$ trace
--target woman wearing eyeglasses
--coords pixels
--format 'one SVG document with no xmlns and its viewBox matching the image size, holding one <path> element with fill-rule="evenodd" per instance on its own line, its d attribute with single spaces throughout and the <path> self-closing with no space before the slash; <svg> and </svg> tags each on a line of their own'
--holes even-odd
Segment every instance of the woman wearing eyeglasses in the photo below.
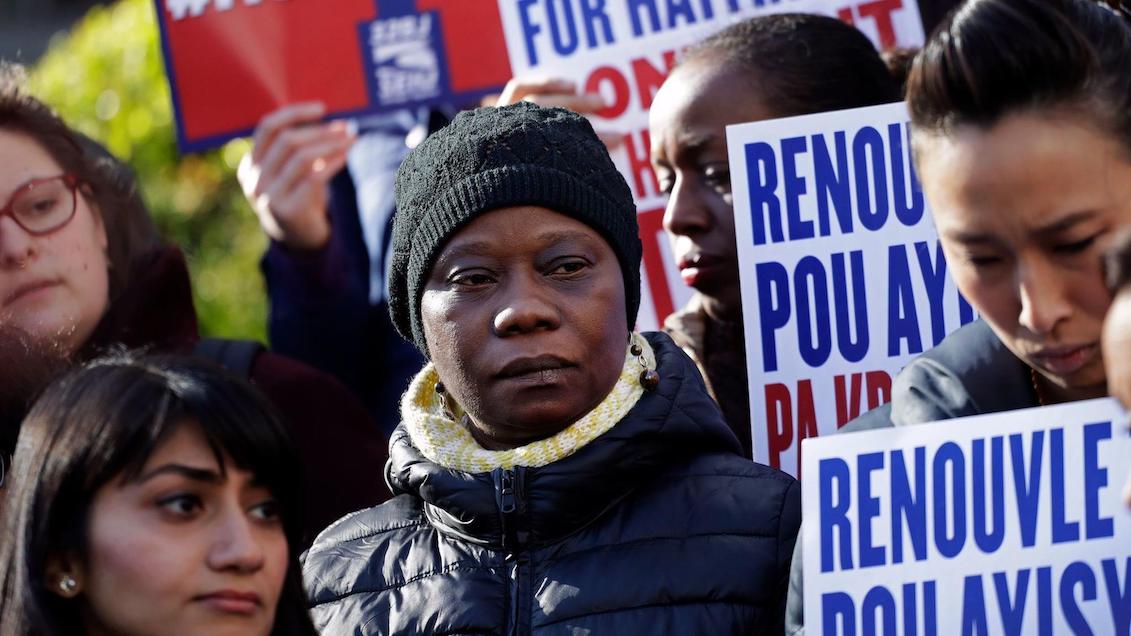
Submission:
<svg viewBox="0 0 1131 636">
<path fill-rule="evenodd" d="M 18 70 L 0 67 L 0 327 L 24 333 L 38 345 L 52 347 L 75 363 L 89 359 L 109 348 L 123 346 L 161 352 L 191 352 L 199 339 L 189 277 L 178 249 L 163 245 L 155 231 L 128 169 L 70 128 L 43 104 L 22 91 Z M 371 477 L 386 461 L 385 441 L 363 407 L 344 387 L 317 371 L 277 355 L 262 353 L 251 359 L 247 377 L 275 403 L 292 429 L 306 465 L 307 533 L 309 537 L 339 516 L 387 497 L 380 479 Z M 0 368 L 0 385 L 6 374 L 20 375 L 22 369 Z"/>
<path fill-rule="evenodd" d="M 33 257 L 40 254 L 55 261 L 51 271 L 29 272 L 5 286 L 2 318 L 14 326 L 25 327 L 30 331 L 50 336 L 61 344 L 81 345 L 92 332 L 105 308 L 109 281 L 99 270 L 107 267 L 107 238 L 103 222 L 91 209 L 85 197 L 77 197 L 78 179 L 70 174 L 29 178 L 16 187 L 0 215 L 6 216 L 20 231 L 4 232 L 4 266 L 11 266 L 18 272 L 28 272 Z M 18 179 L 34 174 L 45 174 L 54 170 L 47 152 L 27 136 L 0 130 L 0 163 L 11 166 L 22 156 L 22 169 L 12 176 Z"/>
</svg>

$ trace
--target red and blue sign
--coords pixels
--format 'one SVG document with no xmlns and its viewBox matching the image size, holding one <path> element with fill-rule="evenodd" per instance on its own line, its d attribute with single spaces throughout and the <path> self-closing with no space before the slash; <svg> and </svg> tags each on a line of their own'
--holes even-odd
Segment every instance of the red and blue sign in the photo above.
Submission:
<svg viewBox="0 0 1131 636">
<path fill-rule="evenodd" d="M 263 115 L 286 104 L 304 101 L 322 101 L 332 117 L 352 116 L 428 104 L 466 105 L 500 89 L 512 75 L 497 0 L 155 0 L 181 151 L 190 152 L 216 147 L 232 138 L 250 134 Z"/>
</svg>

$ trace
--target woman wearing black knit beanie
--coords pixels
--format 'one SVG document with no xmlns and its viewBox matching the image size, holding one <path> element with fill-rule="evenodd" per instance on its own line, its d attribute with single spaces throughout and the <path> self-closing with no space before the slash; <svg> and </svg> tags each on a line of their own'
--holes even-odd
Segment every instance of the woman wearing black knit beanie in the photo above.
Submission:
<svg viewBox="0 0 1131 636">
<path fill-rule="evenodd" d="M 393 436 L 385 479 L 398 496 L 383 505 L 347 517 L 321 534 L 304 561 L 314 618 L 324 634 L 482 634 L 576 633 L 780 634 L 789 559 L 799 523 L 799 487 L 788 475 L 741 459 L 739 445 L 707 393 L 693 362 L 663 334 L 633 334 L 639 298 L 640 243 L 630 191 L 586 120 L 571 112 L 522 104 L 465 112 L 414 150 L 398 173 L 392 266 L 389 273 L 390 305 L 395 324 L 431 361 L 414 380 L 402 402 L 402 422 Z"/>
</svg>

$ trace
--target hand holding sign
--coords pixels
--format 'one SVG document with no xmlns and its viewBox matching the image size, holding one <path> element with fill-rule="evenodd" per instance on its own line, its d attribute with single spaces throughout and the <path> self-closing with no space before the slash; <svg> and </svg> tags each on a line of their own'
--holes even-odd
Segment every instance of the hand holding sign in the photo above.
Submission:
<svg viewBox="0 0 1131 636">
<path fill-rule="evenodd" d="M 265 116 L 255 131 L 253 150 L 242 159 L 238 171 L 238 177 L 246 197 L 258 216 L 262 227 L 268 236 L 290 248 L 298 250 L 315 250 L 323 248 L 329 241 L 331 229 L 327 213 L 327 183 L 345 165 L 347 154 L 356 137 L 345 122 L 319 123 L 325 112 L 324 105 L 317 103 L 303 103 L 283 107 Z"/>
<path fill-rule="evenodd" d="M 494 105 L 503 106 L 522 101 L 528 101 L 542 106 L 564 108 L 588 116 L 599 115 L 607 106 L 600 94 L 592 92 L 579 93 L 576 83 L 570 80 L 554 77 L 524 76 L 510 79 Z M 623 135 L 616 133 L 597 130 L 597 134 L 611 151 L 623 142 Z"/>
</svg>

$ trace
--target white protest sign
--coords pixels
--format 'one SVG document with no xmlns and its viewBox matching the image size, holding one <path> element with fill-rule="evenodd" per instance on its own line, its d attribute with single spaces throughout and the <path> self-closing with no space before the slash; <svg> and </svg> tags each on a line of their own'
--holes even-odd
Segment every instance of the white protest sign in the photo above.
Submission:
<svg viewBox="0 0 1131 636">
<path fill-rule="evenodd" d="M 975 316 L 950 279 L 928 208 L 912 166 L 907 109 L 903 103 L 731 126 L 727 129 L 741 281 L 755 459 L 799 477 L 801 440 L 831 432 L 869 409 L 889 401 L 892 377 L 914 357 Z"/>
<path fill-rule="evenodd" d="M 1126 431 L 1126 415 L 1111 398 L 1090 401 L 805 440 L 803 502 L 804 605 L 807 634 L 928 636 L 958 634 L 1128 634 L 1131 627 L 1131 511 L 1125 510 L 1119 493 L 1131 466 L 1131 442 Z"/>
<path fill-rule="evenodd" d="M 925 38 L 916 0 L 498 0 L 512 72 L 517 77 L 537 75 L 574 80 L 581 90 L 600 93 L 608 106 L 592 119 L 597 131 L 623 135 L 623 143 L 611 152 L 614 160 L 631 187 L 637 205 L 644 248 L 642 299 L 638 325 L 643 329 L 655 329 L 669 313 L 683 305 L 692 292 L 682 283 L 661 225 L 666 198 L 651 167 L 647 114 L 655 94 L 674 65 L 678 52 L 734 22 L 759 15 L 787 12 L 816 13 L 838 17 L 860 28 L 879 48 L 921 46 Z"/>
</svg>

